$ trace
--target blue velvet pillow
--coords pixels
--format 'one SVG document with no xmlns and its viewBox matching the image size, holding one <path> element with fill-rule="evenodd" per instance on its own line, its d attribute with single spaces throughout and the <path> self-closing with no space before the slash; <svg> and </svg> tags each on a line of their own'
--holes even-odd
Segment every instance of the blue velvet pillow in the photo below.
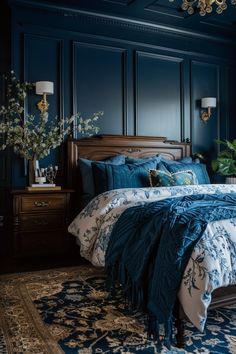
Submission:
<svg viewBox="0 0 236 354">
<path fill-rule="evenodd" d="M 157 155 L 155 156 L 154 156 L 146 158 L 140 158 L 126 157 L 126 163 L 133 163 L 137 164 L 146 162 L 151 159 L 153 159 L 155 158 L 157 162 L 158 163 L 162 161 L 166 163 L 166 164 L 177 163 L 175 162 L 182 163 L 191 163 L 193 162 L 192 157 L 185 157 L 181 159 L 176 160 L 172 160 L 166 159 L 161 155 Z"/>
<path fill-rule="evenodd" d="M 126 164 L 128 163 L 137 165 L 142 164 L 146 162 L 153 161 L 155 162 L 155 168 L 158 169 L 163 170 L 167 172 L 168 172 L 168 169 L 162 164 L 163 158 L 161 155 L 157 155 L 149 158 L 140 158 L 126 157 Z"/>
<path fill-rule="evenodd" d="M 169 171 L 170 172 L 175 172 L 187 170 L 190 170 L 194 172 L 197 178 L 198 182 L 198 184 L 210 184 L 210 180 L 206 169 L 206 165 L 199 163 L 185 163 L 179 164 L 181 163 L 176 163 L 166 164 L 164 161 L 163 163 L 165 166 Z"/>
<path fill-rule="evenodd" d="M 140 164 L 151 161 L 152 160 L 156 160 L 156 163 L 159 163 L 162 159 L 163 158 L 159 155 L 155 155 L 157 156 L 153 156 L 145 158 L 138 158 L 130 157 L 126 157 L 126 159 L 125 163 L 128 164 Z"/>
<path fill-rule="evenodd" d="M 112 189 L 128 188 L 149 187 L 149 177 L 148 173 L 149 169 L 153 169 L 156 168 L 156 163 L 155 159 L 138 165 L 134 164 L 127 164 L 118 166 L 109 164 L 104 164 L 97 162 L 92 163 L 93 172 L 95 187 L 96 195 Z"/>
<path fill-rule="evenodd" d="M 193 161 L 192 157 L 188 156 L 189 157 L 185 157 L 180 159 L 174 160 L 166 159 L 162 157 L 162 161 L 167 164 L 178 163 L 192 163 Z"/>
<path fill-rule="evenodd" d="M 191 171 L 185 170 L 187 171 L 179 171 L 174 173 L 168 172 L 161 170 L 152 169 L 149 171 L 149 175 L 150 183 L 151 187 L 158 187 L 165 186 L 165 187 L 181 185 L 192 185 L 197 183 L 197 180 L 195 174 Z"/>
<path fill-rule="evenodd" d="M 84 202 L 85 204 L 89 202 L 95 195 L 95 191 L 93 174 L 92 169 L 92 163 L 96 161 L 80 158 L 79 159 L 79 164 L 82 181 L 83 187 L 83 196 Z M 125 163 L 125 155 L 117 155 L 103 161 L 99 161 L 100 163 L 104 164 L 108 164 L 120 165 Z"/>
</svg>

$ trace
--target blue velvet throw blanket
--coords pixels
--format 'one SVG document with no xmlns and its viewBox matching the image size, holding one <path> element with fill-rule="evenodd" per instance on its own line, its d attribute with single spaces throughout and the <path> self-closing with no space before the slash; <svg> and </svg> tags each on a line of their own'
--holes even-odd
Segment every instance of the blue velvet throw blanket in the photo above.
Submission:
<svg viewBox="0 0 236 354">
<path fill-rule="evenodd" d="M 126 296 L 133 309 L 141 310 L 148 314 L 149 322 L 148 332 L 150 337 L 159 342 L 159 324 L 164 324 L 165 332 L 165 345 L 170 346 L 172 326 L 171 321 L 173 309 L 181 282 L 181 279 L 194 247 L 204 232 L 208 223 L 213 221 L 232 218 L 236 218 L 236 193 L 228 194 L 205 194 L 171 198 L 163 200 L 129 208 L 123 212 L 113 228 L 106 253 L 106 263 L 105 267 L 108 275 L 108 283 L 113 290 L 116 284 L 122 285 Z"/>
</svg>

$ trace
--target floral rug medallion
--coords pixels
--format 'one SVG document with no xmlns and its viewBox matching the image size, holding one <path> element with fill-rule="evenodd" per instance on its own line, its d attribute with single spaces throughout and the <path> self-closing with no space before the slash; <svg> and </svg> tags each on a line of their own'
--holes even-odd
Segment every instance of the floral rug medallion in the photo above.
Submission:
<svg viewBox="0 0 236 354">
<path fill-rule="evenodd" d="M 131 314 L 126 307 L 120 292 L 111 297 L 106 291 L 104 285 L 105 276 L 102 271 L 91 266 L 76 267 L 36 272 L 6 275 L 0 276 L 0 354 L 46 354 L 50 353 L 87 354 L 97 353 L 102 354 L 118 353 L 122 354 L 141 353 L 182 354 L 189 353 L 236 354 L 236 307 L 209 311 L 208 321 L 204 333 L 200 333 L 191 323 L 186 325 L 186 350 L 173 347 L 169 350 L 165 347 L 157 348 L 154 342 L 147 339 L 143 317 L 140 313 Z"/>
</svg>

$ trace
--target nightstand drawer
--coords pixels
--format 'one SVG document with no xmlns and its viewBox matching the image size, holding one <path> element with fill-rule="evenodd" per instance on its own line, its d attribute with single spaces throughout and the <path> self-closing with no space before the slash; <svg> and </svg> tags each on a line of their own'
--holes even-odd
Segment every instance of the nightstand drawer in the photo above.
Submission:
<svg viewBox="0 0 236 354">
<path fill-rule="evenodd" d="M 21 199 L 21 212 L 37 211 L 37 212 L 41 210 L 41 211 L 46 210 L 44 211 L 51 210 L 63 210 L 65 207 L 65 199 L 64 195 L 40 195 L 38 196 L 23 196 Z"/>
<path fill-rule="evenodd" d="M 37 231 L 41 230 L 41 231 L 45 230 L 58 229 L 65 227 L 65 221 L 63 215 L 57 215 L 41 213 L 42 214 L 32 215 L 22 215 L 19 219 L 19 230 L 22 231 Z"/>
</svg>

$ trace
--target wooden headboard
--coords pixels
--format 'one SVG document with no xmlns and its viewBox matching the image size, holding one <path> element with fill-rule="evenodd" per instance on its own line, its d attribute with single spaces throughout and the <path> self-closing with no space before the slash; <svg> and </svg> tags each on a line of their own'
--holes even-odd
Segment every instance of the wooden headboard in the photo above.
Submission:
<svg viewBox="0 0 236 354">
<path fill-rule="evenodd" d="M 132 136 L 110 135 L 98 135 L 98 136 L 76 140 L 77 139 L 69 139 L 67 146 L 67 187 L 74 189 L 77 195 L 82 193 L 81 179 L 79 169 L 78 161 L 80 157 L 92 160 L 102 160 L 115 155 L 120 154 L 135 157 L 146 157 L 158 154 L 162 154 L 165 158 L 175 160 L 191 155 L 191 144 L 187 143 L 182 143 L 175 141 L 169 141 L 164 137 Z"/>
</svg>

